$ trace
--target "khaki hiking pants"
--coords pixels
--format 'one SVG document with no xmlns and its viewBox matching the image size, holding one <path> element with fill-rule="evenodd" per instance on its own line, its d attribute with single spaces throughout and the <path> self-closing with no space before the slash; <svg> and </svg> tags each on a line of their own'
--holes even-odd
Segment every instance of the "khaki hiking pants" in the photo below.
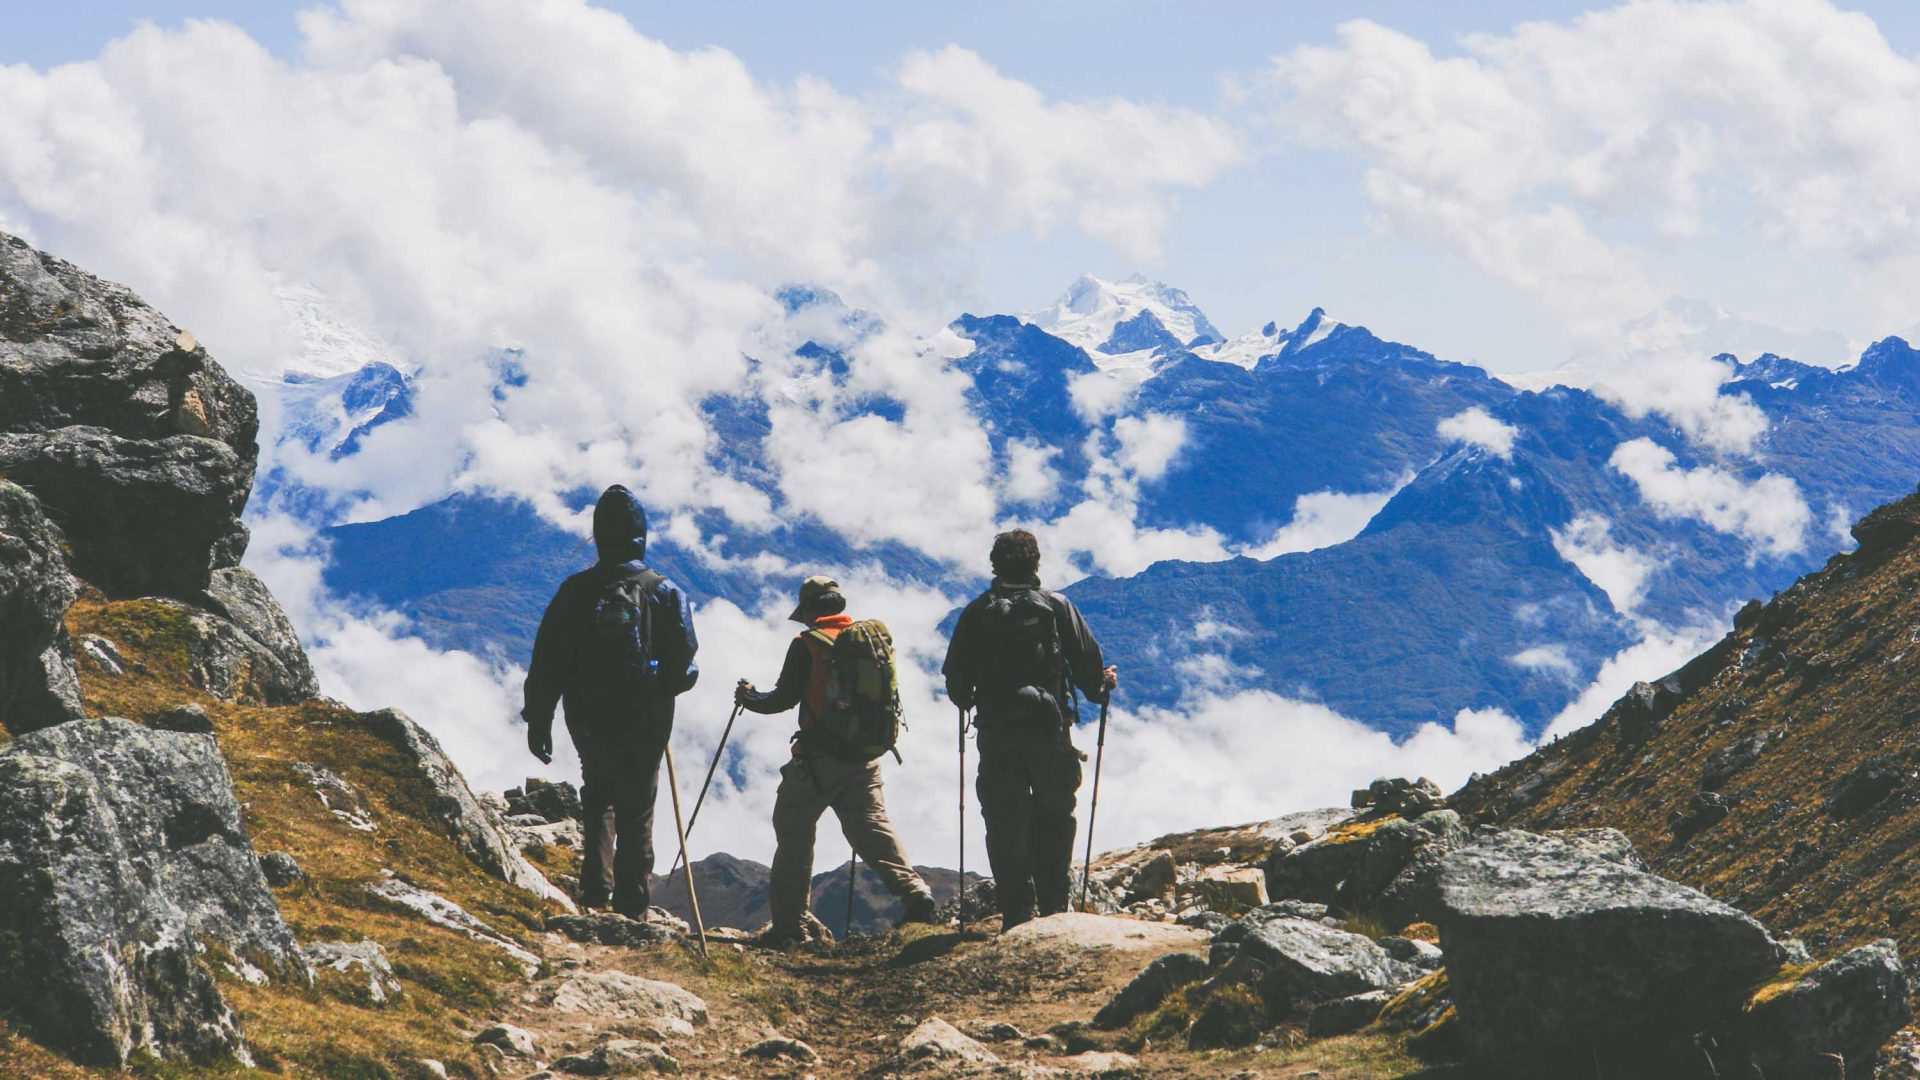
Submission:
<svg viewBox="0 0 1920 1080">
<path fill-rule="evenodd" d="M 797 931 L 809 905 L 817 822 L 825 811 L 832 808 L 854 853 L 880 877 L 892 895 L 903 899 L 914 893 L 930 893 L 927 884 L 911 867 L 886 814 L 879 763 L 857 763 L 824 754 L 790 760 L 783 768 L 772 818 L 777 840 L 771 873 L 769 903 L 775 932 Z"/>
</svg>

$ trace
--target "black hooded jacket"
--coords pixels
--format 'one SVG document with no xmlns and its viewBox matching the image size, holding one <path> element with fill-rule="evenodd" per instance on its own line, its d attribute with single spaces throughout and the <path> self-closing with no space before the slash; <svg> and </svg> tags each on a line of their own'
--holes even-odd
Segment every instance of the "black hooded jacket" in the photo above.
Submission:
<svg viewBox="0 0 1920 1080">
<path fill-rule="evenodd" d="M 1096 704 L 1107 702 L 1108 692 L 1104 683 L 1104 662 L 1100 646 L 1076 606 L 1067 597 L 1041 588 L 1037 578 L 1006 580 L 996 578 L 989 589 L 978 596 L 962 611 L 950 639 L 949 650 L 942 669 L 949 698 L 962 709 L 981 706 L 980 719 L 991 722 L 997 719 L 979 699 L 981 687 L 989 682 L 992 652 L 986 607 L 997 594 L 1034 590 L 1053 608 L 1065 678 Z M 1067 704 L 1064 700 L 1058 703 L 1064 709 Z"/>
<path fill-rule="evenodd" d="M 575 692 L 578 680 L 572 663 L 582 654 L 581 641 L 591 621 L 593 599 L 610 576 L 643 570 L 648 520 L 637 498 L 624 486 L 615 485 L 602 494 L 594 511 L 593 528 L 598 560 L 595 566 L 567 577 L 548 606 L 538 629 L 524 689 L 523 719 L 537 732 L 550 732 L 556 705 Z M 653 589 L 653 638 L 652 645 L 666 692 L 676 695 L 693 687 L 699 675 L 695 660 L 698 644 L 687 597 L 673 582 L 664 579 Z M 571 707 L 568 712 L 574 724 L 588 718 L 573 716 Z"/>
</svg>

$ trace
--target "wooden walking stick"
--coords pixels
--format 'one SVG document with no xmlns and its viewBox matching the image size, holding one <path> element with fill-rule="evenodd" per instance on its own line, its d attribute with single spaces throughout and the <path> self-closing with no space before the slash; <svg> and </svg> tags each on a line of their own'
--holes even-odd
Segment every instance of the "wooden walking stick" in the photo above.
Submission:
<svg viewBox="0 0 1920 1080">
<path fill-rule="evenodd" d="M 674 761 L 670 745 L 665 748 L 665 758 L 680 849 L 681 861 L 685 874 L 685 880 L 700 950 L 703 959 L 709 958 L 703 922 L 698 902 L 693 873 L 687 851 L 687 832 L 682 820 Z"/>
<path fill-rule="evenodd" d="M 745 706 L 736 704 L 729 718 L 719 744 L 717 747 L 701 790 L 687 823 L 686 832 L 689 837 L 695 824 L 730 735 L 731 728 Z M 677 865 L 669 870 L 668 878 L 678 866 Z M 681 856 L 684 857 L 684 845 Z"/>
</svg>

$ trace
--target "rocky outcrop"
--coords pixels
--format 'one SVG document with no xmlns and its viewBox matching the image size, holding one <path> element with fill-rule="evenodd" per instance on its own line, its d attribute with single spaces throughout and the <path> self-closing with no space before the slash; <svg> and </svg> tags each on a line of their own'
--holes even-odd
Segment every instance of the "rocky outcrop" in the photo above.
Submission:
<svg viewBox="0 0 1920 1080">
<path fill-rule="evenodd" d="M 318 681 L 291 621 L 258 577 L 245 568 L 233 567 L 214 571 L 206 591 L 206 606 L 229 625 L 239 653 L 245 656 L 248 680 L 255 686 L 262 700 L 269 705 L 298 703 L 320 695 Z"/>
<path fill-rule="evenodd" d="M 1837 1075 L 1867 1075 L 1877 1050 L 1911 1018 L 1908 980 L 1893 941 L 1884 940 L 1855 949 L 1813 970 L 1793 969 L 1772 980 L 1752 995 L 1745 1008 L 1743 1032 L 1750 1062 L 1767 1080 L 1814 1080 Z"/>
<path fill-rule="evenodd" d="M 1411 818 L 1390 816 L 1357 820 L 1337 826 L 1319 837 L 1297 846 L 1286 840 L 1277 844 L 1266 866 L 1266 892 L 1274 900 L 1289 898 L 1327 904 L 1348 912 L 1362 912 L 1383 918 L 1397 927 L 1429 917 L 1434 876 L 1441 856 L 1465 840 L 1468 834 L 1454 810 L 1434 810 Z"/>
<path fill-rule="evenodd" d="M 433 793 L 432 814 L 465 854 L 491 874 L 572 911 L 577 910 L 571 899 L 528 862 L 518 849 L 509 843 L 500 825 L 477 800 L 458 769 L 448 759 L 435 738 L 399 710 L 387 709 L 360 716 L 369 729 L 405 754 Z"/>
<path fill-rule="evenodd" d="M 38 1039 L 88 1063 L 122 1066 L 138 1051 L 162 1058 L 212 1059 L 244 1055 L 240 1033 L 200 953 L 204 943 L 218 943 L 228 965 L 247 977 L 308 980 L 308 968 L 272 898 L 246 834 L 224 762 L 210 736 L 152 731 L 121 719 L 75 721 L 21 736 L 0 753 L 0 971 L 0 1005 Z"/>
<path fill-rule="evenodd" d="M 192 600 L 205 590 L 212 570 L 237 565 L 247 540 L 239 516 L 252 484 L 258 423 L 254 397 L 217 366 L 196 341 L 121 286 L 103 281 L 0 233 L 0 434 L 0 468 L 43 502 L 71 540 L 73 570 L 114 597 L 159 593 Z"/>
<path fill-rule="evenodd" d="M 1317 1004 L 1408 982 L 1423 974 L 1417 967 L 1394 959 L 1376 943 L 1365 936 L 1275 910 L 1264 909 L 1245 916 L 1215 937 L 1209 957 L 1212 982 L 1236 982 L 1253 988 L 1265 1004 L 1269 1015 L 1277 1018 L 1304 1014 Z"/>
<path fill-rule="evenodd" d="M 1749 988 L 1779 967 L 1784 951 L 1753 918 L 1704 894 L 1644 871 L 1624 837 L 1610 829 L 1556 836 L 1506 830 L 1478 838 L 1440 860 L 1436 913 L 1455 1005 L 1469 1050 L 1484 1066 L 1519 1075 L 1551 1075 L 1573 1067 L 1591 1071 L 1599 1059 L 1613 1076 L 1686 1055 L 1693 1036 L 1724 1021 Z"/>
<path fill-rule="evenodd" d="M 73 571 L 115 598 L 157 594 L 193 599 L 206 589 L 214 570 L 238 565 L 249 536 L 239 517 L 251 487 L 252 462 L 218 441 L 183 434 L 154 439 L 125 438 L 99 427 L 67 427 L 47 433 L 0 433 L 0 469 L 39 498 L 70 539 Z"/>
<path fill-rule="evenodd" d="M 0 478 L 0 723 L 16 734 L 79 717 L 82 711 L 72 652 L 61 617 L 78 591 L 61 555 L 65 540 L 46 516 L 37 500 L 17 485 Z"/>
<path fill-rule="evenodd" d="M 1175 952 L 1156 958 L 1124 987 L 1093 1017 L 1092 1024 L 1097 1028 L 1110 1030 L 1122 1027 L 1161 1004 L 1175 990 L 1198 981 L 1206 975 L 1208 967 L 1207 959 L 1195 953 Z"/>
</svg>

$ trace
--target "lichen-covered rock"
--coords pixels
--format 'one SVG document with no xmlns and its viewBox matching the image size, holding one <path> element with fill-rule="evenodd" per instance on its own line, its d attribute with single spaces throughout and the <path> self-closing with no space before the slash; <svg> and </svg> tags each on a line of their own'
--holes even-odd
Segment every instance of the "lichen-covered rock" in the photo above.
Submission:
<svg viewBox="0 0 1920 1080">
<path fill-rule="evenodd" d="M 555 1061 L 552 1068 L 558 1072 L 587 1076 L 628 1076 L 642 1071 L 676 1075 L 680 1070 L 679 1062 L 662 1046 L 656 1043 L 627 1039 L 616 1039 L 607 1042 L 587 1053 L 566 1056 Z"/>
<path fill-rule="evenodd" d="M 264 702 L 270 705 L 295 704 L 319 696 L 319 684 L 297 634 L 281 607 L 257 576 L 242 567 L 217 569 L 211 576 L 206 596 L 208 609 L 225 619 L 240 638 L 249 662 L 249 675 Z"/>
<path fill-rule="evenodd" d="M 1321 1003 L 1313 1008 L 1308 1018 L 1307 1033 L 1310 1038 L 1327 1038 L 1354 1032 L 1373 1022 L 1393 996 L 1389 991 L 1381 989 Z"/>
<path fill-rule="evenodd" d="M 364 982 L 364 999 L 367 1004 L 380 1005 L 400 995 L 402 989 L 384 949 L 378 942 L 364 939 L 357 943 L 338 942 L 314 944 L 305 948 L 304 952 L 313 967 L 343 973 Z"/>
<path fill-rule="evenodd" d="M 708 1007 L 702 999 L 676 984 L 652 980 L 618 971 L 606 971 L 569 975 L 553 982 L 544 990 L 545 1003 L 554 1010 L 602 1020 L 633 1020 L 656 1024 L 671 1034 L 692 1035 L 695 1028 L 708 1023 Z"/>
<path fill-rule="evenodd" d="M 1703 765 L 1701 783 L 1703 790 L 1716 791 L 1729 780 L 1754 764 L 1767 749 L 1779 740 L 1783 732 L 1777 729 L 1755 733 L 1711 753 Z"/>
<path fill-rule="evenodd" d="M 480 920 L 452 901 L 394 877 L 388 877 L 365 886 L 369 895 L 423 917 L 433 924 L 463 935 L 472 941 L 498 949 L 519 964 L 524 973 L 530 977 L 539 971 L 541 959 L 513 940 Z"/>
<path fill-rule="evenodd" d="M 271 887 L 278 888 L 289 887 L 307 880 L 307 876 L 294 856 L 286 852 L 272 852 L 259 857 L 263 875 Z"/>
<path fill-rule="evenodd" d="M 1436 917 L 1463 1036 L 1481 1066 L 1524 1075 L 1552 1075 L 1574 1063 L 1591 1072 L 1596 1057 L 1616 1076 L 1688 1053 L 1692 1037 L 1732 1012 L 1750 986 L 1780 965 L 1783 951 L 1751 917 L 1702 893 L 1648 873 L 1631 856 L 1626 839 L 1603 829 L 1568 837 L 1509 830 L 1479 837 L 1441 859 Z"/>
<path fill-rule="evenodd" d="M 885 1071 L 891 1073 L 908 1073 L 971 1067 L 992 1067 L 1002 1064 L 998 1056 L 939 1017 L 932 1017 L 920 1024 L 902 1040 L 897 1052 L 885 1065 Z"/>
<path fill-rule="evenodd" d="M 1266 866 L 1266 893 L 1275 900 L 1290 898 L 1337 906 L 1344 910 L 1374 912 L 1396 925 L 1426 919 L 1432 881 L 1440 856 L 1466 840 L 1469 834 L 1453 810 L 1436 810 L 1412 818 L 1388 817 L 1350 822 L 1304 844 L 1276 850 Z"/>
<path fill-rule="evenodd" d="M 61 555 L 64 539 L 33 496 L 16 484 L 0 478 L 0 722 L 11 732 L 20 733 L 78 718 L 83 712 L 63 618 L 78 589 Z"/>
<path fill-rule="evenodd" d="M 122 719 L 78 720 L 24 735 L 0 752 L 0 971 L 0 1006 L 39 1040 L 88 1063 L 121 1066 L 139 1051 L 164 1059 L 210 1060 L 245 1053 L 238 1029 L 198 951 L 217 944 L 248 977 L 275 976 L 305 983 L 310 971 L 275 905 L 242 824 L 224 762 L 211 736 L 153 731 Z"/>
<path fill-rule="evenodd" d="M 1410 981 L 1423 973 L 1412 965 L 1394 959 L 1368 937 L 1316 922 L 1263 909 L 1249 914 L 1216 936 L 1208 958 L 1213 981 L 1245 983 L 1256 991 L 1274 1018 L 1301 1014 L 1316 1004 Z"/>
<path fill-rule="evenodd" d="M 225 373 L 193 339 L 123 286 L 100 280 L 66 262 L 35 250 L 18 237 L 0 233 L 0 431 L 40 432 L 81 424 L 99 425 L 127 438 L 155 439 L 174 434 L 191 434 L 219 440 L 245 460 L 250 474 L 259 421 L 253 396 Z"/>
<path fill-rule="evenodd" d="M 1877 1050 L 1911 1018 L 1907 979 L 1894 941 L 1886 939 L 1855 949 L 1812 970 L 1789 970 L 1761 987 L 1747 1002 L 1743 1032 L 1752 1063 L 1767 1080 L 1816 1080 L 1833 1074 L 1834 1060 L 1845 1061 L 1844 1075 L 1864 1075 Z"/>
<path fill-rule="evenodd" d="M 1136 867 L 1129 876 L 1125 886 L 1125 903 L 1135 903 L 1148 898 L 1162 896 L 1175 885 L 1178 868 L 1173 852 L 1166 850 L 1159 850 L 1154 852 Z"/>
<path fill-rule="evenodd" d="M 556 887 L 510 843 L 501 827 L 474 796 L 461 773 L 447 757 L 435 738 L 402 712 L 390 708 L 360 716 L 368 729 L 408 755 L 434 794 L 433 813 L 439 824 L 469 858 L 489 873 L 573 912 L 577 909 L 570 897 Z"/>
<path fill-rule="evenodd" d="M 72 571 L 115 598 L 159 594 L 192 600 L 206 591 L 214 570 L 238 565 L 249 536 L 239 517 L 251 488 L 253 460 L 210 438 L 178 434 L 160 438 L 126 438 L 98 426 L 73 426 L 40 433 L 0 432 L 0 470 L 36 496 L 60 522 L 70 543 Z"/>
<path fill-rule="evenodd" d="M 1092 1022 L 1094 1027 L 1107 1030 L 1123 1027 L 1137 1017 L 1157 1007 L 1174 991 L 1204 977 L 1208 969 L 1207 959 L 1195 953 L 1177 952 L 1164 955 L 1151 962 L 1094 1015 Z"/>
</svg>

